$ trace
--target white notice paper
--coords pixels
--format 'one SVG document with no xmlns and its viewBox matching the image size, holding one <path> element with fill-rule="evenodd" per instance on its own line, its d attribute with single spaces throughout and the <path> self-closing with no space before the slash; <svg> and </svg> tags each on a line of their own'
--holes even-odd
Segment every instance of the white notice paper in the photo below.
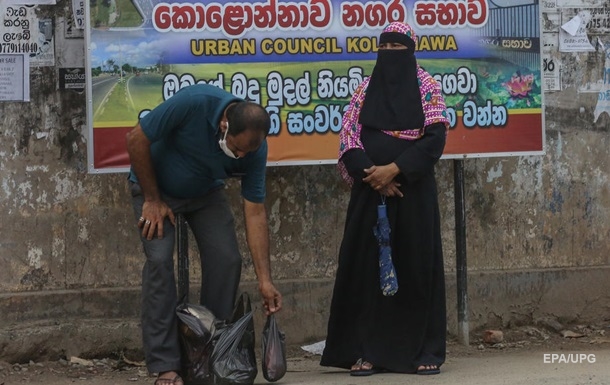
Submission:
<svg viewBox="0 0 610 385">
<path fill-rule="evenodd" d="M 76 29 L 84 29 L 85 23 L 85 0 L 72 0 L 72 11 L 74 18 L 74 25 Z"/>
<path fill-rule="evenodd" d="M 0 57 L 0 101 L 30 101 L 30 85 L 29 80 L 30 76 L 29 69 L 29 56 L 22 54 L 2 54 Z"/>
<path fill-rule="evenodd" d="M 591 19 L 591 13 L 585 10 L 580 12 L 567 22 L 563 24 L 559 32 L 559 52 L 590 52 L 595 50 L 595 49 L 590 42 L 586 32 L 586 25 Z"/>
<path fill-rule="evenodd" d="M 575 36 L 582 22 L 581 18 L 577 15 L 569 21 L 563 25 L 562 24 L 562 29 L 572 36 Z"/>
</svg>

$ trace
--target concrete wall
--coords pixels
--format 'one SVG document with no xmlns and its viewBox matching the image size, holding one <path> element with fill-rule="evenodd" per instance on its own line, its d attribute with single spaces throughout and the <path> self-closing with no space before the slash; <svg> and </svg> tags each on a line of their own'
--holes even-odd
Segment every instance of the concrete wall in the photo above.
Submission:
<svg viewBox="0 0 610 385">
<path fill-rule="evenodd" d="M 70 4 L 63 0 L 52 6 L 39 6 L 39 13 L 55 19 L 57 67 L 31 67 L 31 102 L 0 102 L 0 335 L 0 360 L 15 361 L 76 355 L 88 356 L 139 351 L 139 283 L 142 258 L 124 174 L 87 174 L 86 107 L 84 94 L 58 88 L 58 66 L 84 54 L 84 40 L 66 41 L 59 32 Z M 546 154 L 542 156 L 507 157 L 464 160 L 466 188 L 470 329 L 488 326 L 510 327 L 551 316 L 565 323 L 603 321 L 610 313 L 610 165 L 609 110 L 596 117 L 597 93 L 580 92 L 580 85 L 603 80 L 606 53 L 599 48 L 596 52 L 559 54 L 562 64 L 562 91 L 546 93 Z M 332 165 L 277 167 L 268 169 L 268 209 L 270 220 L 273 274 L 285 298 L 285 309 L 279 317 L 290 344 L 323 340 L 348 194 Z M 442 215 L 450 333 L 456 333 L 454 202 L 453 160 L 442 160 L 437 167 Z M 258 308 L 254 271 L 245 247 L 237 182 L 230 182 L 227 187 L 236 213 L 244 252 L 243 289 L 250 292 Z M 199 269 L 194 249 L 191 270 L 192 296 L 196 298 Z M 257 311 L 256 325 L 262 329 L 262 315 Z"/>
</svg>

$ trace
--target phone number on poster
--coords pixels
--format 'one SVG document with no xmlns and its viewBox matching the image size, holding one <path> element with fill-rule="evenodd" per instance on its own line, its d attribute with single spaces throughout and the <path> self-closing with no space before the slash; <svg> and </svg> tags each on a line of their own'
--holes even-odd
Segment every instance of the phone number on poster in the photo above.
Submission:
<svg viewBox="0 0 610 385">
<path fill-rule="evenodd" d="M 0 43 L 0 54 L 15 53 L 34 53 L 38 51 L 38 43 Z"/>
</svg>

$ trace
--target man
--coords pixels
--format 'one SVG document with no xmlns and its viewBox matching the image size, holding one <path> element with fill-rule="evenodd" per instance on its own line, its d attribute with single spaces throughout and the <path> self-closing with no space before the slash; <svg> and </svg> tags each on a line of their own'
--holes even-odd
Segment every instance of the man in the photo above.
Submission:
<svg viewBox="0 0 610 385">
<path fill-rule="evenodd" d="M 184 385 L 178 373 L 180 366 L 180 350 L 175 312 L 177 302 L 173 263 L 175 220 L 175 213 L 182 213 L 193 233 L 199 249 L 203 276 L 200 301 L 220 319 L 230 319 L 239 284 L 242 261 L 238 246 L 231 210 L 223 189 L 223 179 L 240 174 L 247 242 L 252 257 L 266 314 L 280 311 L 283 299 L 271 280 L 267 218 L 264 205 L 267 150 L 266 136 L 270 127 L 270 119 L 264 108 L 257 104 L 244 101 L 217 87 L 208 85 L 194 85 L 181 90 L 147 114 L 127 135 L 127 149 L 131 160 L 130 184 L 134 209 L 146 257 L 142 277 L 142 327 L 144 348 L 148 370 L 159 375 L 154 385 Z"/>
</svg>

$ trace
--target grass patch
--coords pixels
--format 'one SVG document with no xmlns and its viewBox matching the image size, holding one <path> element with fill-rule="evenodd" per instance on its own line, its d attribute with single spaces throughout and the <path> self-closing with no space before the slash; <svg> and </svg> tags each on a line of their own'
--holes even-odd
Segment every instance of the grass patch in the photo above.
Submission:
<svg viewBox="0 0 610 385">
<path fill-rule="evenodd" d="M 116 0 L 116 4 L 117 10 L 119 16 L 113 26 L 116 27 L 136 27 L 141 25 L 143 21 L 142 17 L 133 4 L 132 0 Z"/>
<path fill-rule="evenodd" d="M 100 0 L 98 0 L 97 5 L 93 7 L 91 7 L 90 11 L 91 21 L 93 26 L 97 28 L 104 27 L 108 26 L 109 14 L 109 8 L 102 5 Z"/>
<path fill-rule="evenodd" d="M 138 113 L 145 109 L 151 109 L 155 107 L 163 101 L 163 97 L 160 91 L 160 85 L 162 81 L 162 76 L 149 74 L 150 75 L 142 75 L 139 77 L 132 78 L 129 84 L 129 91 L 134 103 L 135 108 Z"/>
<path fill-rule="evenodd" d="M 112 90 L 105 103 L 103 108 L 95 118 L 96 122 L 129 121 L 137 121 L 137 112 L 132 107 L 131 103 L 128 99 L 126 89 L 126 78 L 125 81 L 117 83 L 115 87 Z"/>
</svg>

